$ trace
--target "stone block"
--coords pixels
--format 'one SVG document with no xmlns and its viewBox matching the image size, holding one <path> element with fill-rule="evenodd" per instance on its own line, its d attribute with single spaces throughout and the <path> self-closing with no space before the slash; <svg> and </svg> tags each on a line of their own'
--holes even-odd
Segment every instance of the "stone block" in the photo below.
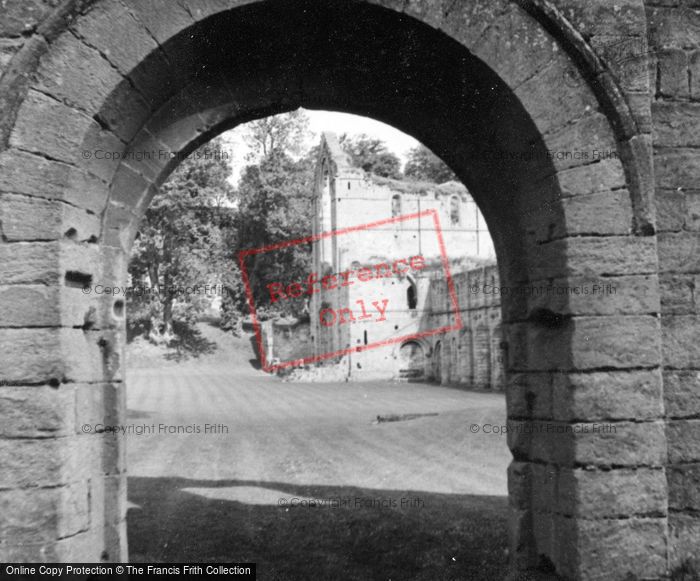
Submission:
<svg viewBox="0 0 700 581">
<path fill-rule="evenodd" d="M 29 488 L 0 491 L 0 509 L 3 515 L 3 519 L 0 523 L 0 535 L 5 539 L 11 538 L 16 542 L 29 543 L 39 543 L 53 540 L 57 534 L 58 522 L 60 517 L 58 513 L 60 492 L 63 487 L 55 488 Z"/>
<path fill-rule="evenodd" d="M 557 177 L 562 197 L 572 197 L 602 192 L 609 192 L 616 189 L 623 188 L 627 185 L 622 165 L 618 157 L 617 150 L 613 149 L 614 157 L 610 159 L 603 159 L 598 162 L 576 167 L 558 172 Z M 601 218 L 594 203 L 590 203 L 588 217 L 593 220 Z M 608 149 L 597 153 L 600 156 L 607 155 Z M 588 200 L 597 200 L 597 198 L 592 198 Z M 614 143 L 611 147 L 615 148 Z"/>
<path fill-rule="evenodd" d="M 675 233 L 666 232 L 658 234 L 657 239 L 658 249 L 659 273 L 696 273 L 700 272 L 700 232 L 683 232 Z"/>
<path fill-rule="evenodd" d="M 652 112 L 654 119 L 654 126 L 653 139 L 655 147 L 700 147 L 700 103 L 657 101 L 652 104 Z"/>
<path fill-rule="evenodd" d="M 603 67 L 607 67 L 615 77 L 622 90 L 627 93 L 635 92 L 649 94 L 650 79 L 656 79 L 656 64 L 654 56 L 647 43 L 645 31 L 640 30 L 641 34 L 630 34 L 629 30 L 621 33 L 611 31 L 606 34 L 597 34 L 590 39 L 590 44 L 603 63 Z M 643 22 L 643 16 L 637 11 L 637 23 Z"/>
<path fill-rule="evenodd" d="M 39 156 L 16 150 L 7 150 L 0 153 L 0 191 L 9 193 L 24 194 L 35 197 L 63 201 L 99 214 L 103 211 L 108 195 L 108 186 L 98 178 L 76 167 L 63 163 L 49 160 Z"/>
<path fill-rule="evenodd" d="M 689 98 L 688 59 L 687 55 L 684 50 L 676 48 L 669 48 L 657 51 L 658 73 L 658 90 L 661 95 L 666 97 L 681 98 Z"/>
<path fill-rule="evenodd" d="M 676 571 L 690 564 L 694 566 L 696 570 L 700 570 L 700 556 L 697 549 L 700 544 L 700 519 L 697 515 L 672 513 L 668 517 L 669 527 L 669 566 L 672 571 Z"/>
<path fill-rule="evenodd" d="M 663 189 L 657 189 L 655 198 L 657 221 L 657 232 L 678 231 L 684 227 L 687 212 L 686 205 L 686 196 L 683 191 L 679 191 Z"/>
<path fill-rule="evenodd" d="M 546 422 L 534 422 L 530 454 L 531 460 L 557 464 L 563 466 L 583 465 L 603 467 L 622 466 L 662 466 L 666 460 L 666 442 L 662 422 L 598 422 L 588 423 Z"/>
<path fill-rule="evenodd" d="M 13 366 L 0 369 L 0 379 L 6 383 L 21 384 L 59 383 L 66 381 L 99 381 L 112 371 L 112 357 L 107 348 L 103 346 L 105 342 L 102 331 L 87 332 L 80 329 L 50 328 L 48 329 L 0 329 L 0 346 L 8 360 L 13 362 Z"/>
<path fill-rule="evenodd" d="M 80 164 L 86 171 L 107 183 L 111 183 L 115 171 L 125 157 L 126 147 L 120 138 L 114 133 L 101 127 L 92 126 L 85 135 L 80 150 L 88 153 L 83 155 L 83 159 Z"/>
<path fill-rule="evenodd" d="M 590 424 L 577 424 L 589 427 L 574 433 L 575 450 L 574 459 L 575 463 L 602 466 L 661 466 L 666 463 L 667 456 L 666 443 L 663 423 L 658 421 L 637 423 L 631 422 L 617 422 L 613 423 L 605 422 Z"/>
<path fill-rule="evenodd" d="M 666 434 L 668 445 L 668 450 L 669 462 L 673 464 L 681 463 L 700 462 L 700 420 L 696 419 L 690 419 L 684 420 L 676 419 L 667 421 Z"/>
<path fill-rule="evenodd" d="M 552 419 L 560 421 L 588 421 L 623 420 L 633 418 L 640 420 L 648 420 L 662 417 L 664 412 L 663 387 L 660 371 L 630 371 L 556 374 L 553 379 L 553 390 Z"/>
<path fill-rule="evenodd" d="M 598 106 L 594 95 L 585 83 L 575 87 L 571 87 L 571 83 L 564 82 L 566 71 L 571 70 L 576 70 L 574 65 L 564 53 L 553 53 L 551 66 L 547 67 L 514 89 L 515 93 L 529 113 L 541 133 L 545 135 L 559 131 L 567 125 L 570 120 L 578 118 L 590 111 L 597 110 Z M 589 179 L 597 180 L 594 175 L 585 173 L 575 179 L 585 181 Z M 492 57 L 491 62 L 496 68 L 500 68 L 500 63 Z M 575 191 L 580 192 L 586 189 L 577 186 Z M 606 185 L 605 190 L 611 188 Z"/>
<path fill-rule="evenodd" d="M 661 310 L 662 316 L 667 315 L 675 315 L 696 314 L 695 294 L 696 290 L 695 281 L 695 276 L 691 275 L 681 275 L 666 273 L 659 276 L 659 283 L 661 295 Z"/>
<path fill-rule="evenodd" d="M 21 488 L 59 486 L 80 480 L 87 476 L 88 471 L 79 437 L 65 437 L 61 438 L 0 440 L 0 456 L 4 468 L 0 476 L 0 487 L 5 488 Z"/>
<path fill-rule="evenodd" d="M 3 17 L 0 23 L 0 37 L 4 37 L 23 36 L 31 33 L 51 9 L 51 4 L 43 0 L 28 0 L 21 2 L 4 3 L 3 7 Z"/>
<path fill-rule="evenodd" d="M 695 417 L 700 416 L 700 371 L 684 371 L 666 370 L 663 375 L 664 385 L 664 397 L 666 413 L 669 418 Z"/>
<path fill-rule="evenodd" d="M 700 50 L 695 50 L 689 53 L 690 88 L 690 94 L 692 99 L 700 99 Z"/>
<path fill-rule="evenodd" d="M 58 283 L 61 277 L 59 266 L 59 245 L 54 242 L 27 242 L 29 243 L 0 244 L 0 280 L 4 284 L 39 284 L 54 285 Z"/>
<path fill-rule="evenodd" d="M 644 8 L 632 0 L 627 0 L 614 4 L 601 0 L 593 0 L 585 3 L 573 2 L 558 2 L 563 14 L 571 23 L 575 23 L 576 29 L 585 36 L 601 36 L 605 38 L 615 39 L 622 45 L 610 47 L 607 52 L 600 46 L 599 51 L 601 58 L 609 55 L 606 61 L 614 60 L 618 55 L 624 58 L 636 50 L 635 36 L 645 34 L 644 21 Z"/>
<path fill-rule="evenodd" d="M 147 206 L 145 199 L 148 192 L 154 184 L 149 180 L 125 165 L 122 165 L 115 175 L 113 186 L 113 192 L 112 201 L 134 209 Z"/>
<path fill-rule="evenodd" d="M 179 0 L 196 21 L 202 20 L 210 16 L 252 3 L 255 0 Z"/>
<path fill-rule="evenodd" d="M 656 249 L 655 240 L 651 237 L 623 236 L 597 237 L 586 237 L 585 236 L 558 240 L 540 245 L 529 252 L 528 261 L 530 263 L 532 280 L 578 276 L 603 276 L 653 274 L 656 270 Z"/>
<path fill-rule="evenodd" d="M 654 167 L 657 187 L 675 190 L 680 188 L 687 189 L 695 189 L 700 179 L 700 154 L 697 149 L 689 148 L 669 148 L 656 150 L 654 158 Z"/>
<path fill-rule="evenodd" d="M 78 165 L 84 160 L 81 145 L 86 131 L 99 127 L 95 121 L 86 115 L 36 91 L 30 91 L 19 111 L 16 123 L 10 138 L 10 146 L 47 156 L 74 165 Z"/>
<path fill-rule="evenodd" d="M 588 519 L 607 518 L 623 518 L 633 516 L 652 516 L 661 517 L 666 514 L 667 497 L 666 490 L 666 477 L 663 469 L 638 468 L 640 469 L 621 469 L 605 471 L 580 469 L 563 469 L 559 471 L 556 501 L 557 510 L 567 516 L 575 516 Z"/>
<path fill-rule="evenodd" d="M 700 329 L 700 315 L 669 315 L 662 318 L 661 322 L 664 366 L 679 369 L 695 367 L 700 359 L 700 342 L 698 342 L 698 329 Z"/>
<path fill-rule="evenodd" d="M 125 0 L 125 4 L 136 19 L 143 23 L 150 33 L 161 45 L 166 43 L 171 37 L 194 25 L 195 20 L 192 15 L 182 4 L 168 0 L 153 0 L 147 3 L 136 0 Z"/>
<path fill-rule="evenodd" d="M 627 519 L 605 519 L 569 521 L 569 526 L 575 530 L 576 543 L 569 546 L 571 551 L 559 572 L 569 576 L 590 579 L 609 579 L 612 571 L 617 579 L 632 578 L 647 578 L 662 577 L 666 574 L 667 532 L 666 518 L 631 518 Z"/>
<path fill-rule="evenodd" d="M 123 75 L 128 75 L 139 62 L 158 47 L 157 43 L 142 25 L 136 21 L 123 4 L 119 2 L 98 3 L 85 15 L 75 20 L 71 27 L 77 35 L 89 45 L 94 47 L 107 57 Z"/>
<path fill-rule="evenodd" d="M 514 289 L 522 292 L 527 291 L 528 299 L 528 317 L 542 308 L 561 315 L 630 315 L 660 312 L 658 281 L 655 275 L 630 276 L 592 277 L 576 277 L 556 279 L 552 281 L 533 282 Z"/>
<path fill-rule="evenodd" d="M 100 121 L 105 125 L 121 140 L 126 143 L 130 142 L 148 120 L 152 112 L 152 105 L 142 93 L 131 85 L 128 81 L 124 80 L 118 84 L 106 99 L 98 114 Z"/>
<path fill-rule="evenodd" d="M 65 237 L 77 241 L 95 240 L 100 236 L 101 224 L 99 216 L 68 204 L 22 195 L 0 194 L 0 231 L 6 240 L 14 242 L 21 241 L 43 241 L 58 240 Z"/>
<path fill-rule="evenodd" d="M 631 316 L 627 317 L 579 317 L 563 321 L 558 325 L 532 322 L 512 326 L 524 326 L 524 338 L 515 342 L 510 351 L 512 367 L 517 370 L 530 371 L 556 370 L 561 371 L 606 368 L 648 367 L 660 364 L 660 333 L 658 319 L 652 316 L 642 317 Z M 635 344 L 630 344 L 628 336 L 636 336 Z"/>
<path fill-rule="evenodd" d="M 10 438 L 48 438 L 71 435 L 76 431 L 75 420 L 76 391 L 74 386 L 70 384 L 63 384 L 58 387 L 42 386 L 0 386 L 0 416 L 3 420 L 0 430 L 0 436 Z"/>
<path fill-rule="evenodd" d="M 669 509 L 675 512 L 692 510 L 693 511 L 700 511 L 700 463 L 673 465 L 667 467 L 669 503 Z"/>
<path fill-rule="evenodd" d="M 82 110 L 91 116 L 99 112 L 107 96 L 124 79 L 98 51 L 88 46 L 71 34 L 60 35 L 42 59 L 37 71 L 34 87 L 44 93 L 49 94 L 69 106 Z"/>
<path fill-rule="evenodd" d="M 508 375 L 506 393 L 507 412 L 510 419 L 547 419 L 551 417 L 553 374 L 545 373 L 512 373 Z"/>
<path fill-rule="evenodd" d="M 152 183 L 157 182 L 161 176 L 165 174 L 168 168 L 172 166 L 173 158 L 173 154 L 166 145 L 146 131 L 141 131 L 134 141 L 133 145 L 125 154 L 124 165 L 130 169 L 133 173 L 139 174 Z"/>
<path fill-rule="evenodd" d="M 471 48 L 473 54 L 491 66 L 498 64 L 499 77 L 511 87 L 517 87 L 548 66 L 557 53 L 555 43 L 549 35 L 520 9 L 514 6 L 511 9 L 497 16 L 483 35 L 478 38 Z M 424 2 L 433 14 L 440 14 L 434 2 Z M 518 39 L 517 45 L 512 39 Z"/>
<path fill-rule="evenodd" d="M 96 563 L 101 561 L 103 549 L 100 535 L 94 530 L 88 531 L 58 540 L 55 545 L 56 562 L 63 563 Z"/>
</svg>

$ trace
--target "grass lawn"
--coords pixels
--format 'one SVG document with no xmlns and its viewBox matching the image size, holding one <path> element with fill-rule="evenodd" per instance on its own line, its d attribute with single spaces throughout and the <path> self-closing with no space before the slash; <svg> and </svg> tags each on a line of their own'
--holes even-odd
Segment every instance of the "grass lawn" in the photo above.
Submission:
<svg viewBox="0 0 700 581">
<path fill-rule="evenodd" d="M 217 433 L 128 435 L 129 502 L 128 523 L 130 559 L 135 562 L 189 562 L 240 561 L 257 562 L 259 579 L 416 580 L 503 579 L 507 565 L 507 511 L 506 468 L 510 460 L 504 436 L 470 432 L 470 424 L 504 424 L 505 406 L 503 395 L 474 393 L 427 384 L 383 383 L 306 384 L 284 383 L 251 367 L 243 338 L 234 357 L 213 356 L 199 361 L 152 369 L 142 363 L 128 374 L 128 423 L 143 425 L 194 426 L 215 425 L 227 427 Z M 376 422 L 376 416 L 413 415 L 406 421 Z"/>
</svg>

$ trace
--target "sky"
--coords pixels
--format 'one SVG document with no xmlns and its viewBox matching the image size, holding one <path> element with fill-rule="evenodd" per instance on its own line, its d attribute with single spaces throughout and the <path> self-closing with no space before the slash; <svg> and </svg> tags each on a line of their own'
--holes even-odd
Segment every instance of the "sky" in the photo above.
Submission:
<svg viewBox="0 0 700 581">
<path fill-rule="evenodd" d="M 346 133 L 351 135 L 366 134 L 371 137 L 383 140 L 387 145 L 388 149 L 397 155 L 403 164 L 406 162 L 408 151 L 419 144 L 415 139 L 388 125 L 372 119 L 349 114 L 327 111 L 305 110 L 309 118 L 312 135 L 306 146 L 310 148 L 320 140 L 320 134 L 324 131 L 332 131 L 339 135 Z M 245 130 L 243 125 L 226 132 L 222 136 L 226 142 L 232 169 L 231 182 L 236 186 L 242 170 L 247 163 L 246 156 L 249 151 L 242 137 Z"/>
</svg>

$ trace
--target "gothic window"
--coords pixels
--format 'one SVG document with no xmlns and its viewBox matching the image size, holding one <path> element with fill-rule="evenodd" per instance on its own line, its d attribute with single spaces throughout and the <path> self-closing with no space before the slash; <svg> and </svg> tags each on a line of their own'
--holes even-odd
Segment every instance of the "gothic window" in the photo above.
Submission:
<svg viewBox="0 0 700 581">
<path fill-rule="evenodd" d="M 417 289 L 416 285 L 414 281 L 409 281 L 409 285 L 407 289 L 407 299 L 408 309 L 412 310 L 417 308 L 417 299 L 418 301 L 417 293 Z"/>
<path fill-rule="evenodd" d="M 392 197 L 392 216 L 395 217 L 401 214 L 401 198 L 399 194 L 397 194 Z"/>
<path fill-rule="evenodd" d="M 452 196 L 450 203 L 450 217 L 452 225 L 458 225 L 460 222 L 460 202 L 458 196 Z"/>
</svg>

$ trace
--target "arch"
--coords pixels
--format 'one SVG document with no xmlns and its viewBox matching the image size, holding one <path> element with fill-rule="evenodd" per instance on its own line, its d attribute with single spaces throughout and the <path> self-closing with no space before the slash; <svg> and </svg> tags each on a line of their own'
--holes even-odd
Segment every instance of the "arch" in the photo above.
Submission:
<svg viewBox="0 0 700 581">
<path fill-rule="evenodd" d="M 398 378 L 412 380 L 421 379 L 425 377 L 426 365 L 426 354 L 424 346 L 421 341 L 406 341 L 400 345 L 398 356 Z"/>
<path fill-rule="evenodd" d="M 450 205 L 449 209 L 450 213 L 450 221 L 452 226 L 458 226 L 461 220 L 460 211 L 460 199 L 457 195 L 450 196 Z"/>
<path fill-rule="evenodd" d="M 408 284 L 406 288 L 406 298 L 407 308 L 410 310 L 416 310 L 418 303 L 418 288 L 415 279 L 411 275 L 407 275 L 406 280 Z"/>
<path fill-rule="evenodd" d="M 391 213 L 392 217 L 395 217 L 401 215 L 401 194 L 396 194 L 392 196 L 392 202 Z"/>
<path fill-rule="evenodd" d="M 116 424 L 123 413 L 123 320 L 115 320 L 113 299 L 81 296 L 76 279 L 118 285 L 124 281 L 128 256 L 139 219 L 160 183 L 184 156 L 221 131 L 246 121 L 300 107 L 333 109 L 375 117 L 413 135 L 444 159 L 468 187 L 493 234 L 503 287 L 554 281 L 563 285 L 584 284 L 604 275 L 627 289 L 613 309 L 597 300 L 516 295 L 503 298 L 502 312 L 509 350 L 508 414 L 511 426 L 529 426 L 540 421 L 592 423 L 606 416 L 604 406 L 581 412 L 567 396 L 570 385 L 594 381 L 594 373 L 605 373 L 628 385 L 640 370 L 659 367 L 660 333 L 653 310 L 633 298 L 630 289 L 656 271 L 649 140 L 613 74 L 558 9 L 543 1 L 395 2 L 391 1 L 277 2 L 210 0 L 173 2 L 166 18 L 155 1 L 62 3 L 40 27 L 40 37 L 24 44 L 0 82 L 0 96 L 10 104 L 0 127 L 4 191 L 46 202 L 50 217 L 60 225 L 60 236 L 46 233 L 38 222 L 25 229 L 27 246 L 15 246 L 4 261 L 15 285 L 48 284 L 41 305 L 61 305 L 52 319 L 52 308 L 27 309 L 17 314 L 9 333 L 11 367 L 2 378 L 15 384 L 98 384 L 103 401 L 121 401 L 110 409 Z M 631 532 L 655 547 L 663 545 L 665 518 L 631 508 L 619 497 L 602 507 L 590 502 L 594 491 L 625 476 L 625 466 L 659 468 L 662 459 L 644 460 L 617 441 L 598 454 L 595 434 L 563 438 L 536 437 L 524 430 L 509 440 L 514 459 L 510 472 L 514 568 L 534 567 L 542 555 L 564 576 L 583 577 L 623 570 L 598 529 L 621 535 Z M 96 513 L 98 522 L 70 550 L 86 561 L 125 558 L 123 449 L 112 455 L 92 450 L 90 457 L 96 474 L 92 498 L 110 498 Z M 621 149 L 622 158 L 593 164 L 552 158 L 548 151 L 594 141 L 599 148 Z M 646 575 L 662 570 L 657 551 L 623 565 Z M 88 449 L 85 439 L 75 435 L 59 445 Z M 629 13 L 644 25 L 644 5 L 632 2 Z M 78 154 L 97 151 L 118 152 L 118 160 Z M 558 476 L 554 491 L 570 487 L 567 497 L 551 491 L 551 471 Z M 624 493 L 644 494 L 638 481 L 630 481 Z M 618 341 L 621 334 L 641 338 L 633 347 Z M 36 268 L 22 275 L 15 266 L 29 261 Z M 88 331 L 81 328 L 91 308 L 95 322 Z M 41 365 L 28 361 L 27 344 L 40 346 L 30 353 Z M 663 497 L 666 488 L 653 479 L 653 490 Z M 642 528 L 631 530 L 631 521 L 643 520 Z M 21 556 L 32 561 L 33 547 Z M 583 476 L 580 465 L 594 467 Z"/>
</svg>

